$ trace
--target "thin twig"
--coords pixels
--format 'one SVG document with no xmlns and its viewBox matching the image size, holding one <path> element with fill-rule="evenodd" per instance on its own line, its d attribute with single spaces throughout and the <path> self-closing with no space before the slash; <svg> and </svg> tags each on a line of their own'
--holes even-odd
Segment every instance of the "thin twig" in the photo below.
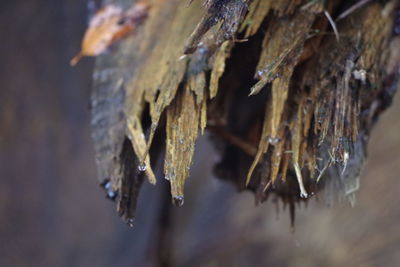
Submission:
<svg viewBox="0 0 400 267">
<path fill-rule="evenodd" d="M 338 21 L 345 18 L 346 17 L 358 9 L 362 7 L 372 1 L 370 0 L 360 0 L 345 11 L 340 15 L 339 16 L 336 20 L 337 21 Z"/>
<path fill-rule="evenodd" d="M 339 43 L 340 38 L 339 40 L 339 35 L 336 25 L 334 21 L 330 15 L 325 9 L 324 12 L 324 13 L 328 20 L 331 25 L 332 28 L 335 34 L 337 40 Z"/>
</svg>

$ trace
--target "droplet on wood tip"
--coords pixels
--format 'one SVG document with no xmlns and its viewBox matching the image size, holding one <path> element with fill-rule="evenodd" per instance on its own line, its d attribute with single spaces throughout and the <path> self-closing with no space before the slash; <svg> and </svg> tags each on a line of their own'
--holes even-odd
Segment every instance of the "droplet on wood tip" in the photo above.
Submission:
<svg viewBox="0 0 400 267">
<path fill-rule="evenodd" d="M 118 192 L 113 190 L 112 187 L 111 181 L 109 179 L 105 179 L 100 185 L 106 192 L 106 198 L 107 198 L 113 201 L 117 198 L 118 194 Z"/>
<path fill-rule="evenodd" d="M 110 187 L 111 189 L 111 183 L 109 179 L 105 179 L 101 184 L 100 182 L 100 185 L 103 189 L 108 190 Z"/>
<path fill-rule="evenodd" d="M 300 197 L 304 199 L 306 199 L 310 196 L 306 193 L 308 192 L 302 191 L 300 193 Z"/>
<path fill-rule="evenodd" d="M 117 192 L 112 190 L 108 190 L 106 196 L 107 198 L 113 201 L 117 198 L 118 194 Z"/>
<path fill-rule="evenodd" d="M 146 171 L 147 168 L 146 163 L 143 162 L 138 165 L 138 170 L 142 172 Z"/>
<path fill-rule="evenodd" d="M 268 141 L 271 145 L 275 145 L 279 143 L 280 139 L 281 138 L 275 137 L 268 136 L 270 137 L 268 137 Z"/>
<path fill-rule="evenodd" d="M 174 196 L 172 199 L 173 204 L 177 207 L 179 207 L 183 206 L 184 202 L 184 197 L 182 196 Z"/>
<path fill-rule="evenodd" d="M 128 218 L 126 222 L 129 227 L 133 227 L 134 225 L 134 219 L 133 218 L 129 218 L 129 220 Z"/>
</svg>

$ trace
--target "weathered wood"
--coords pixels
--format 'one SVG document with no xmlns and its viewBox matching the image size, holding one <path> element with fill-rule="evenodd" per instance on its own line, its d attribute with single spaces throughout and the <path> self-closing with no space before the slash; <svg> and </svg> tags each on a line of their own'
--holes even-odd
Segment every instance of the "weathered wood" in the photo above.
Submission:
<svg viewBox="0 0 400 267">
<path fill-rule="evenodd" d="M 113 53 L 100 59 L 97 70 L 95 91 L 93 97 L 93 123 L 100 178 L 111 180 L 112 188 L 120 193 L 125 190 L 123 168 L 138 168 L 144 171 L 150 182 L 156 183 L 150 160 L 165 148 L 159 141 L 156 149 L 153 144 L 157 131 L 166 132 L 164 177 L 169 178 L 173 199 L 183 199 L 185 181 L 188 177 L 198 131 L 205 128 L 220 136 L 218 142 L 222 159 L 215 171 L 234 181 L 242 189 L 246 187 L 257 192 L 256 201 L 264 201 L 272 191 L 291 202 L 305 199 L 325 188 L 332 188 L 327 195 L 334 198 L 352 198 L 359 184 L 359 173 L 364 161 L 367 141 L 373 123 L 390 102 L 398 82 L 400 55 L 395 45 L 399 38 L 396 32 L 395 15 L 398 5 L 397 1 L 372 2 L 358 9 L 336 23 L 330 17 L 338 16 L 353 4 L 345 1 L 302 1 L 298 0 L 276 1 L 210 0 L 201 8 L 201 1 L 193 1 L 189 7 L 179 1 L 152 0 L 148 18 L 138 32 L 120 44 Z M 124 144 L 133 147 L 137 160 L 126 161 L 122 155 Z M 116 0 L 112 3 L 126 5 L 126 1 Z M 153 147 L 158 153 L 148 152 Z"/>
</svg>

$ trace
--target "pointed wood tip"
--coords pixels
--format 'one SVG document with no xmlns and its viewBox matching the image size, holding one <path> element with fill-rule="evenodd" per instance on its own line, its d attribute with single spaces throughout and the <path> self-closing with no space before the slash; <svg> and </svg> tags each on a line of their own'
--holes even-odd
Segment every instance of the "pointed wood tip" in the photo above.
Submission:
<svg viewBox="0 0 400 267">
<path fill-rule="evenodd" d="M 77 55 L 72 58 L 70 62 L 70 66 L 72 66 L 72 67 L 76 65 L 82 58 L 84 55 L 83 56 L 82 52 L 79 52 Z"/>
</svg>

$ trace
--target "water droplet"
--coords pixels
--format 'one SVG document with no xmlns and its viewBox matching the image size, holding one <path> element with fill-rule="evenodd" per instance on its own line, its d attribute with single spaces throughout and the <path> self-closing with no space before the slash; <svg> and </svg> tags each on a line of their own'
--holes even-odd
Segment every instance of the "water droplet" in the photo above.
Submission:
<svg viewBox="0 0 400 267">
<path fill-rule="evenodd" d="M 174 196 L 173 199 L 173 204 L 178 207 L 179 207 L 183 206 L 184 202 L 184 197 L 182 196 Z"/>
<path fill-rule="evenodd" d="M 300 193 L 300 197 L 305 199 L 308 198 L 308 195 L 306 191 L 301 191 Z"/>
<path fill-rule="evenodd" d="M 118 196 L 118 192 L 113 190 L 111 181 L 108 179 L 106 179 L 100 184 L 102 188 L 106 191 L 106 198 L 107 198 L 114 201 L 117 197 Z"/>
<path fill-rule="evenodd" d="M 107 190 L 111 187 L 111 183 L 109 179 L 106 179 L 99 185 L 106 190 Z"/>
<path fill-rule="evenodd" d="M 144 163 L 140 163 L 138 166 L 138 170 L 142 172 L 146 171 L 147 167 L 145 163 L 143 162 Z"/>
<path fill-rule="evenodd" d="M 126 222 L 129 227 L 133 227 L 134 225 L 134 219 L 133 218 L 129 218 Z"/>
<path fill-rule="evenodd" d="M 110 182 L 108 183 L 104 186 L 104 189 L 109 190 L 111 189 L 111 183 Z"/>
<path fill-rule="evenodd" d="M 275 145 L 281 140 L 277 137 L 273 137 L 269 136 L 268 138 L 268 142 L 272 145 Z"/>
<path fill-rule="evenodd" d="M 359 80 L 364 83 L 366 82 L 367 76 L 367 72 L 365 70 L 361 69 L 359 70 L 354 70 L 352 74 L 353 74 L 354 79 Z"/>
<path fill-rule="evenodd" d="M 114 201 L 116 198 L 118 194 L 117 192 L 112 190 L 108 190 L 107 193 L 106 197 L 109 199 Z"/>
</svg>

